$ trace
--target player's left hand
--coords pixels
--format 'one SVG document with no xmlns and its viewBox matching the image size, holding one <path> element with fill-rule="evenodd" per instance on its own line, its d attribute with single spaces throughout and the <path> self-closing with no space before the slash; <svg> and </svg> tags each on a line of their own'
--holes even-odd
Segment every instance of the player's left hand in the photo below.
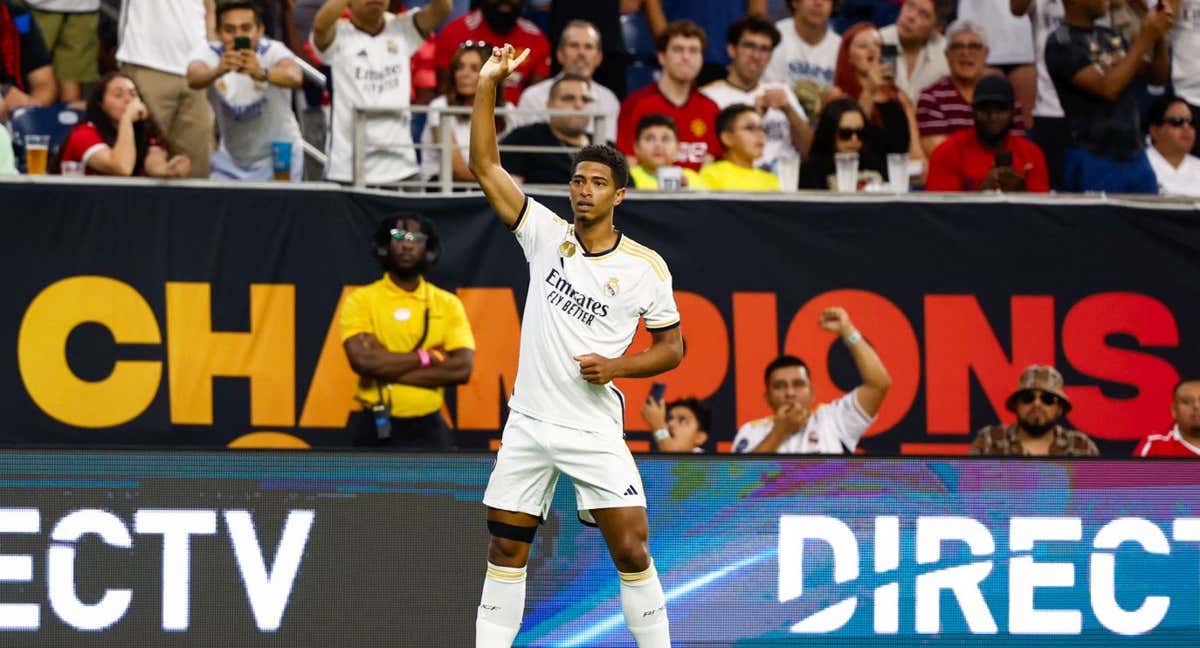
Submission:
<svg viewBox="0 0 1200 648">
<path fill-rule="evenodd" d="M 824 310 L 820 315 L 819 324 L 823 329 L 843 336 L 848 335 L 853 331 L 854 327 L 845 309 L 841 307 L 836 306 Z"/>
<path fill-rule="evenodd" d="M 573 357 L 580 365 L 580 374 L 586 382 L 598 385 L 603 385 L 612 381 L 616 377 L 617 361 L 592 353 Z"/>
</svg>

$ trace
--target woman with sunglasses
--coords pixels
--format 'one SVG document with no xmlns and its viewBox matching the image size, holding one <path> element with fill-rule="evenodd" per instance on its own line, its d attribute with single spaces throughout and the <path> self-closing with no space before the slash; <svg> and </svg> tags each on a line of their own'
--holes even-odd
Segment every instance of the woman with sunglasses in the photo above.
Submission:
<svg viewBox="0 0 1200 648">
<path fill-rule="evenodd" d="M 479 71 L 492 50 L 481 41 L 465 41 L 453 55 L 449 73 L 439 95 L 428 104 L 433 109 L 451 106 L 472 106 L 478 80 Z M 440 113 L 435 110 L 429 113 L 421 137 L 421 145 L 436 145 L 441 141 L 439 131 L 445 123 L 452 129 L 452 177 L 454 181 L 475 182 L 475 177 L 468 167 L 469 157 L 466 149 L 470 135 L 470 115 L 448 115 L 443 122 Z M 439 178 L 441 167 L 441 148 L 422 148 L 421 179 L 432 182 Z M 504 117 L 496 116 L 497 132 L 504 132 Z M 502 93 L 497 96 L 497 107 L 503 107 L 506 102 Z"/>
<path fill-rule="evenodd" d="M 835 153 L 857 153 L 859 157 L 859 176 L 858 185 L 882 184 L 885 173 L 884 156 L 866 143 L 864 136 L 868 121 L 860 106 L 853 99 L 841 98 L 826 104 L 819 117 L 810 152 L 801 165 L 799 184 L 799 189 L 836 190 Z"/>
</svg>

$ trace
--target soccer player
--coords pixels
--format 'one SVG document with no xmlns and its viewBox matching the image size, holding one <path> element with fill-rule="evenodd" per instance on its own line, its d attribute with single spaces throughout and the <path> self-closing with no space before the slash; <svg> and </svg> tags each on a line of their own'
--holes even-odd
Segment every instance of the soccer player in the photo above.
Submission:
<svg viewBox="0 0 1200 648">
<path fill-rule="evenodd" d="M 676 367 L 685 353 L 670 275 L 657 253 L 627 238 L 613 227 L 613 210 L 624 198 L 629 171 L 623 154 L 606 145 L 585 146 L 576 156 L 569 185 L 573 225 L 523 193 L 500 163 L 493 117 L 496 90 L 529 54 L 527 50 L 517 57 L 509 44 L 496 48 L 481 70 L 471 122 L 470 166 L 492 207 L 517 238 L 529 264 L 530 281 L 524 313 L 518 370 L 501 447 L 484 496 L 490 535 L 488 566 L 477 617 L 476 648 L 509 647 L 517 636 L 524 611 L 526 567 L 537 526 L 547 515 L 560 471 L 573 479 L 580 521 L 599 527 L 618 571 L 622 607 L 628 627 L 641 648 L 668 648 L 670 644 L 664 593 L 648 550 L 646 501 L 638 469 L 623 439 L 623 396 L 610 382 L 617 377 L 651 377 Z M 624 356 L 641 318 L 645 321 L 653 343 L 640 353 Z"/>
</svg>

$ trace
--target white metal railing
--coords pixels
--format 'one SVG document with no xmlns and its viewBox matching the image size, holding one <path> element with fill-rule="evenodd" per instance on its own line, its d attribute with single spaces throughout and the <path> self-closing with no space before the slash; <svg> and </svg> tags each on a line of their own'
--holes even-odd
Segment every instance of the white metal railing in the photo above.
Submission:
<svg viewBox="0 0 1200 648">
<path fill-rule="evenodd" d="M 354 186 L 363 187 L 367 185 L 365 173 L 367 120 L 372 117 L 400 116 L 406 128 L 410 128 L 409 115 L 415 113 L 438 113 L 440 123 L 448 126 L 439 129 L 437 142 L 427 145 L 418 141 L 400 146 L 417 150 L 437 149 L 440 153 L 438 180 L 434 182 L 420 179 L 389 183 L 389 186 L 428 188 L 436 188 L 443 193 L 450 193 L 457 188 L 477 188 L 476 182 L 458 182 L 453 179 L 452 155 L 455 149 L 465 151 L 469 148 L 469 143 L 453 143 L 453 130 L 444 116 L 471 115 L 473 108 L 469 106 L 432 107 L 425 105 L 414 105 L 400 109 L 379 109 L 355 108 L 352 145 L 353 149 L 352 181 Z M 593 120 L 591 133 L 606 133 L 607 121 L 616 117 L 607 113 L 596 111 L 561 109 L 544 109 L 536 112 L 540 115 L 552 116 L 586 116 Z M 500 145 L 500 151 L 548 154 L 575 153 L 579 147 L 559 146 Z M 528 116 L 531 112 L 508 106 L 494 109 L 498 116 L 518 115 Z"/>
</svg>

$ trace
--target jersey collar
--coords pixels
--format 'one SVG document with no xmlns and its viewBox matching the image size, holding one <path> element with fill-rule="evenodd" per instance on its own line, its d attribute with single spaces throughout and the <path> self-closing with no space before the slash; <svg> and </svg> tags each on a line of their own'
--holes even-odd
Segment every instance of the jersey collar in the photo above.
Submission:
<svg viewBox="0 0 1200 648">
<path fill-rule="evenodd" d="M 612 246 L 605 250 L 597 252 L 590 252 L 582 241 L 575 232 L 572 226 L 571 235 L 575 238 L 583 252 L 583 257 L 594 258 L 601 257 L 609 254 L 615 251 L 620 245 L 623 239 L 623 232 L 617 230 L 618 237 Z"/>
</svg>

